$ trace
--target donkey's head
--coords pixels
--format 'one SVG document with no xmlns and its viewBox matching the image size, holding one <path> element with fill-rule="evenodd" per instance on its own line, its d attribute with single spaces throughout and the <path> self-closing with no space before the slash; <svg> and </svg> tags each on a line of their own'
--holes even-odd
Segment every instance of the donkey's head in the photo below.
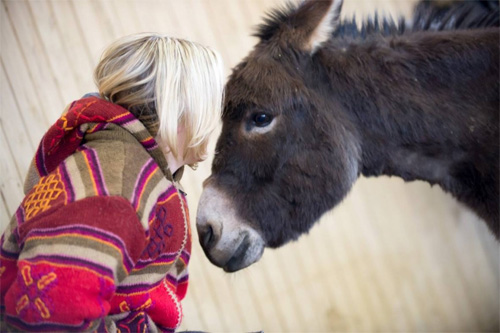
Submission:
<svg viewBox="0 0 500 333">
<path fill-rule="evenodd" d="M 324 69 L 317 60 L 338 22 L 342 0 L 321 1 L 305 1 L 299 6 L 272 13 L 258 31 L 259 42 L 254 49 L 234 70 L 227 84 L 222 133 L 218 141 L 211 175 L 205 182 L 198 212 L 197 225 L 201 243 L 209 260 L 228 271 L 235 271 L 251 264 L 260 258 L 265 246 L 278 247 L 306 232 L 321 215 L 342 200 L 357 177 L 359 152 L 352 125 L 341 110 L 342 106 L 332 95 L 332 87 Z"/>
</svg>

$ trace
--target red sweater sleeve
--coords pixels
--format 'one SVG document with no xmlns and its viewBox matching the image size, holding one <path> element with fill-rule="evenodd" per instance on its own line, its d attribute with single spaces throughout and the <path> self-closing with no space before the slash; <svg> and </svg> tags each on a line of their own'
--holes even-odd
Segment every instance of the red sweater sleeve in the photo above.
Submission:
<svg viewBox="0 0 500 333">
<path fill-rule="evenodd" d="M 4 297 L 5 319 L 10 325 L 22 330 L 87 330 L 96 328 L 101 318 L 106 316 L 110 308 L 109 302 L 114 293 L 117 284 L 127 276 L 144 249 L 147 240 L 146 233 L 130 203 L 122 197 L 102 197 L 91 197 L 39 213 L 27 221 L 18 221 L 19 225 L 16 231 L 20 252 L 15 273 L 6 276 L 15 276 Z M 10 270 L 14 267 L 4 267 Z"/>
</svg>

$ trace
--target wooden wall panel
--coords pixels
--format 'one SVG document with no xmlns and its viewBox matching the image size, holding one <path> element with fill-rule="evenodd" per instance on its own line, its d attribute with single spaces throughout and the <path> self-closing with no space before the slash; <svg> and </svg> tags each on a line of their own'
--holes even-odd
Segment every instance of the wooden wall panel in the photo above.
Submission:
<svg viewBox="0 0 500 333">
<path fill-rule="evenodd" d="M 223 332 L 244 332 L 263 330 L 267 332 L 483 331 L 499 329 L 500 293 L 499 245 L 480 220 L 439 189 L 420 182 L 406 183 L 398 179 L 382 177 L 377 179 L 361 178 L 341 205 L 325 215 L 309 234 L 277 250 L 267 250 L 260 262 L 240 272 L 228 275 L 209 263 L 198 244 L 195 230 L 190 272 L 190 287 L 184 305 L 183 329 Z M 264 12 L 284 2 L 279 0 L 2 0 L 0 8 L 1 45 L 0 108 L 0 179 L 1 201 L 0 225 L 4 228 L 21 200 L 24 175 L 43 133 L 68 103 L 94 89 L 92 72 L 104 48 L 118 37 L 141 31 L 155 31 L 193 40 L 217 49 L 224 58 L 227 74 L 248 52 L 257 41 L 251 35 Z M 343 15 L 361 17 L 378 12 L 394 15 L 409 15 L 416 1 L 392 0 L 345 0 Z M 194 231 L 197 204 L 201 193 L 201 183 L 210 173 L 210 158 L 195 171 L 187 170 L 183 182 L 188 198 Z M 214 150 L 216 133 L 209 147 Z"/>
</svg>

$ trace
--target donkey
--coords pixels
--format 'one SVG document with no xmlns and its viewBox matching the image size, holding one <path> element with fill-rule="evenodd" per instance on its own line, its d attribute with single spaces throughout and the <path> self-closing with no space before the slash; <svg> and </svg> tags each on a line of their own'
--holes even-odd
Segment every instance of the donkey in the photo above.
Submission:
<svg viewBox="0 0 500 333">
<path fill-rule="evenodd" d="M 227 83 L 222 131 L 218 140 L 210 177 L 205 181 L 197 216 L 199 240 L 210 261 L 228 272 L 239 270 L 259 260 L 265 247 L 278 247 L 308 231 L 322 214 L 336 206 L 346 195 L 359 176 L 397 175 L 406 181 L 421 180 L 438 185 L 477 213 L 499 238 L 499 49 L 498 6 L 494 15 L 489 11 L 473 20 L 445 12 L 433 11 L 431 17 L 421 18 L 408 29 L 403 23 L 369 21 L 360 31 L 354 22 L 341 22 L 339 18 L 343 0 L 307 1 L 272 12 L 258 30 L 259 42 L 247 57 L 235 67 Z M 421 6 L 419 14 L 428 10 Z"/>
</svg>

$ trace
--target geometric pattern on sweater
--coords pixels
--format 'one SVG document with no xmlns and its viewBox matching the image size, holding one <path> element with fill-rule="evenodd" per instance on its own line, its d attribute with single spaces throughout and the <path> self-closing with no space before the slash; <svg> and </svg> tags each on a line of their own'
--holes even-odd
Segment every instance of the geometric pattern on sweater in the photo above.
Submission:
<svg viewBox="0 0 500 333">
<path fill-rule="evenodd" d="M 40 212 L 45 211 L 51 207 L 51 203 L 57 199 L 60 195 L 64 193 L 64 189 L 61 183 L 60 178 L 57 172 L 42 178 L 38 184 L 34 186 L 32 192 L 26 197 L 24 205 L 25 219 L 28 220 L 35 216 Z"/>
<path fill-rule="evenodd" d="M 74 103 L 47 133 L 42 140 L 25 183 L 26 195 L 0 242 L 0 306 L 11 326 L 23 330 L 78 330 L 95 329 L 99 326 L 116 327 L 127 324 L 117 318 L 143 316 L 151 329 L 173 330 L 180 324 L 181 314 L 180 300 L 185 296 L 188 280 L 187 268 L 191 249 L 191 235 L 185 198 L 172 181 L 163 155 L 145 127 L 125 110 L 110 103 L 95 99 L 84 99 Z M 78 304 L 67 307 L 68 299 L 79 299 Z M 109 103 L 114 107 L 114 112 L 106 112 Z"/>
<path fill-rule="evenodd" d="M 39 316 L 44 319 L 49 319 L 51 315 L 50 311 L 44 301 L 44 298 L 48 289 L 54 284 L 57 279 L 57 274 L 52 271 L 44 275 L 34 275 L 31 271 L 32 266 L 26 265 L 20 269 L 22 279 L 21 288 L 25 293 L 19 299 L 16 305 L 16 313 L 18 316 L 21 312 L 30 310 L 38 312 Z"/>
<path fill-rule="evenodd" d="M 171 241 L 171 239 L 177 239 L 178 242 L 181 238 L 179 237 L 175 237 L 174 233 L 178 233 L 178 227 L 184 228 L 184 225 L 179 226 L 175 225 L 173 221 L 181 220 L 182 216 L 174 216 L 168 214 L 169 207 L 169 203 L 176 200 L 181 201 L 175 188 L 172 188 L 159 196 L 156 207 L 150 214 L 154 216 L 150 219 L 149 226 L 150 234 L 149 243 L 142 255 L 140 259 L 156 260 L 160 254 L 176 254 L 181 245 Z M 174 203 L 174 205 L 180 205 L 180 203 Z M 185 230 L 180 231 L 184 234 Z"/>
</svg>

